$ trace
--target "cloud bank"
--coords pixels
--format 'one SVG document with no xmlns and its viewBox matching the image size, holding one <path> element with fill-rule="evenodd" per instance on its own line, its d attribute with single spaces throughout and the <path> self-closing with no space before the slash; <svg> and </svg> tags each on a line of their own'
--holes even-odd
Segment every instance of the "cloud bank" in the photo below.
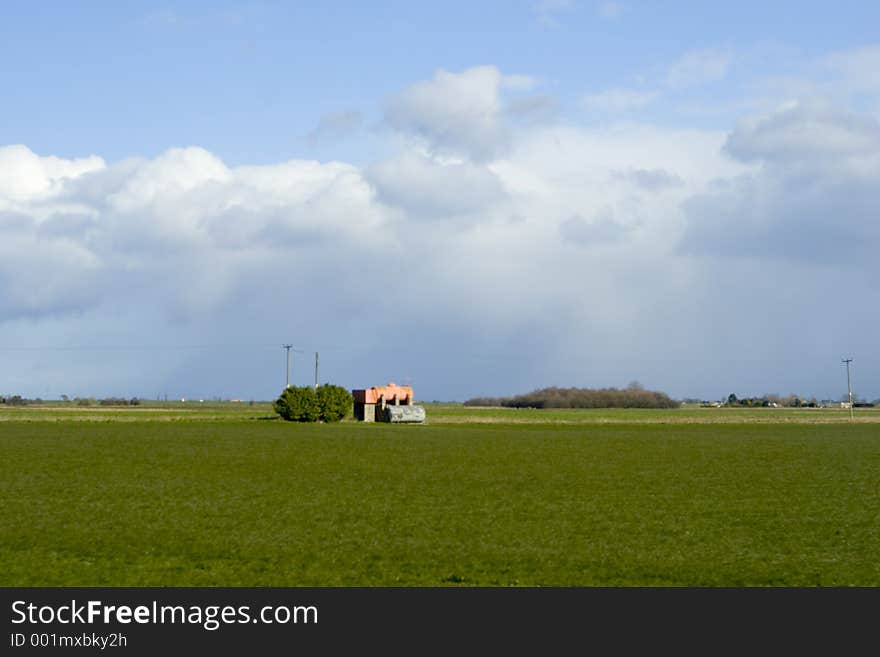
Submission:
<svg viewBox="0 0 880 657">
<path fill-rule="evenodd" d="M 295 159 L 263 166 L 231 166 L 200 146 L 170 149 L 152 159 L 135 158 L 109 163 L 96 156 L 66 160 L 16 145 L 0 146 L 0 321 L 7 345 L 70 347 L 57 358 L 38 351 L 10 351 L 9 391 L 33 395 L 190 395 L 271 398 L 283 382 L 282 341 L 323 353 L 324 378 L 352 388 L 395 380 L 412 383 L 423 400 L 518 393 L 546 385 L 621 386 L 634 379 L 677 396 L 725 396 L 729 392 L 833 395 L 837 360 L 845 352 L 877 353 L 871 326 L 879 320 L 876 253 L 880 252 L 880 128 L 875 117 L 844 107 L 804 99 L 743 120 L 729 131 L 675 129 L 641 123 L 613 123 L 597 128 L 554 120 L 519 121 L 511 99 L 533 92 L 539 81 L 483 65 L 458 72 L 441 71 L 389 98 L 383 119 L 396 146 L 390 156 L 365 166 Z M 722 54 L 682 61 L 669 85 L 719 78 L 728 66 Z M 362 122 L 359 113 L 327 118 L 326 132 L 350 131 Z M 295 361 L 295 382 L 307 382 L 310 374 Z M 612 105 L 641 100 L 624 95 L 606 98 Z M 834 62 L 854 68 L 863 58 Z M 836 318 L 846 308 L 849 324 Z"/>
</svg>

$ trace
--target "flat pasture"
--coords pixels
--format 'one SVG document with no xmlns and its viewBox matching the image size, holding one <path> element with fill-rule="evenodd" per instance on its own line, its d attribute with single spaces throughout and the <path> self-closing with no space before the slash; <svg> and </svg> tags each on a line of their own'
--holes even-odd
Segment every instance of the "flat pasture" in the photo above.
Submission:
<svg viewBox="0 0 880 657">
<path fill-rule="evenodd" d="M 569 424 L 614 423 L 636 424 L 645 423 L 658 424 L 681 423 L 728 424 L 758 423 L 763 424 L 793 423 L 797 424 L 824 423 L 832 424 L 850 422 L 850 410 L 828 408 L 812 408 L 710 407 L 688 406 L 672 409 L 550 409 L 487 407 L 466 407 L 460 404 L 428 404 L 428 419 L 434 423 L 491 423 L 536 424 L 559 423 Z M 852 421 L 858 423 L 880 423 L 880 408 L 859 408 L 854 410 Z"/>
<path fill-rule="evenodd" d="M 116 409 L 26 408 L 0 411 L 0 586 L 879 586 L 880 577 L 880 415 L 860 408 L 853 423 L 842 412 L 821 410 L 802 416 L 777 409 L 756 409 L 737 418 L 723 409 L 677 409 L 670 411 L 537 411 L 428 405 L 429 423 L 419 426 L 362 425 L 350 421 L 331 425 L 299 425 L 273 420 L 269 405 Z"/>
</svg>

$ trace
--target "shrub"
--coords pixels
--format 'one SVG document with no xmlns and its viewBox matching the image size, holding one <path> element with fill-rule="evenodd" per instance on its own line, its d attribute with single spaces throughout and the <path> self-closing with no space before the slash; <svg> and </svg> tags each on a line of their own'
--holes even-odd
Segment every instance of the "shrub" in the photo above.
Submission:
<svg viewBox="0 0 880 657">
<path fill-rule="evenodd" d="M 320 412 L 315 391 L 310 386 L 300 387 L 291 386 L 285 389 L 273 405 L 275 411 L 284 419 L 289 421 L 312 422 L 319 419 Z"/>
<path fill-rule="evenodd" d="M 329 384 L 318 386 L 316 394 L 319 410 L 320 420 L 327 422 L 332 422 L 341 420 L 352 412 L 353 402 L 353 398 L 350 392 L 346 389 L 340 386 Z"/>
<path fill-rule="evenodd" d="M 315 390 L 310 387 L 287 387 L 280 395 L 273 405 L 275 412 L 287 421 L 311 422 L 319 421 L 330 422 L 339 421 L 351 412 L 354 399 L 347 389 L 332 384 L 324 384 Z"/>
</svg>

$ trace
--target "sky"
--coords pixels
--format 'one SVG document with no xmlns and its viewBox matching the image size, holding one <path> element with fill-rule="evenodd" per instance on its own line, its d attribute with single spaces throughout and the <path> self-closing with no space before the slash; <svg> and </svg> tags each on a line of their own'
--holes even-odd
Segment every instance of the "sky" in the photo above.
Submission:
<svg viewBox="0 0 880 657">
<path fill-rule="evenodd" d="M 423 401 L 518 394 L 544 387 L 624 387 L 635 381 L 679 399 L 776 394 L 839 400 L 848 391 L 842 358 L 850 358 L 854 395 L 880 399 L 880 37 L 880 4 L 864 2 L 664 2 L 557 0 L 458 2 L 7 2 L 0 11 L 0 393 L 46 398 L 100 397 L 273 399 L 286 383 L 285 343 L 292 345 L 291 384 L 311 384 L 319 352 L 319 380 L 353 389 L 394 382 L 411 385 Z"/>
</svg>

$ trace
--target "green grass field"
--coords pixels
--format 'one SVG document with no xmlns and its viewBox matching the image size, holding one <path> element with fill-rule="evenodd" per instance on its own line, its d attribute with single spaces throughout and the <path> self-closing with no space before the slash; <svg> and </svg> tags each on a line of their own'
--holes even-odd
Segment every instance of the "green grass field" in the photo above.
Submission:
<svg viewBox="0 0 880 657">
<path fill-rule="evenodd" d="M 879 586 L 880 575 L 880 413 L 860 409 L 853 424 L 839 411 L 684 409 L 668 411 L 537 411 L 429 405 L 427 425 L 295 425 L 273 420 L 268 404 L 120 409 L 30 407 L 0 411 L 0 586 L 345 586 L 498 585 Z"/>
</svg>

